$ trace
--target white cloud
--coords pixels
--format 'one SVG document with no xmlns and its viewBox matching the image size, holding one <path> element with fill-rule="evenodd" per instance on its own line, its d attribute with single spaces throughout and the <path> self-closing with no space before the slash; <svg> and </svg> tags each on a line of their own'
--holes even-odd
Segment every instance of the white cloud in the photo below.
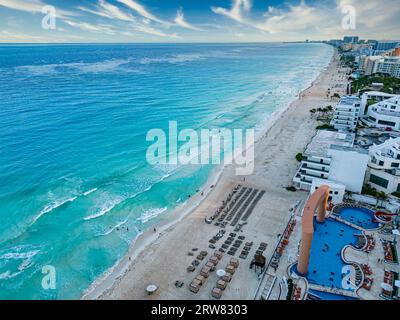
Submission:
<svg viewBox="0 0 400 320">
<path fill-rule="evenodd" d="M 201 29 L 192 25 L 185 20 L 184 14 L 182 9 L 178 9 L 176 17 L 174 21 L 178 26 L 188 29 L 196 31 L 205 31 Z"/>
<path fill-rule="evenodd" d="M 218 7 L 211 7 L 211 8 L 214 13 L 223 15 L 228 17 L 236 21 L 243 23 L 245 22 L 245 17 L 244 19 L 242 10 L 246 12 L 249 12 L 252 6 L 252 4 L 250 0 L 233 0 L 231 9 L 229 10 L 224 8 Z"/>
<path fill-rule="evenodd" d="M 0 7 L 2 6 L 10 9 L 27 12 L 34 13 L 41 13 L 44 6 L 48 5 L 47 4 L 39 0 L 31 0 L 28 2 L 24 0 L 0 0 Z M 60 9 L 56 7 L 56 13 L 58 18 L 63 18 L 67 17 L 76 16 L 76 14 L 72 12 Z"/>
<path fill-rule="evenodd" d="M 133 28 L 135 28 L 135 30 L 145 33 L 155 36 L 160 37 L 167 37 L 176 39 L 181 38 L 176 34 L 167 34 L 161 31 L 149 26 L 145 25 L 137 25 Z"/>
<path fill-rule="evenodd" d="M 105 17 L 111 19 L 115 19 L 123 21 L 131 21 L 129 22 L 135 21 L 135 18 L 131 15 L 126 13 L 116 6 L 109 3 L 104 0 L 99 0 L 98 5 L 95 10 L 88 8 L 80 6 L 77 8 L 82 11 L 83 11 L 103 17 Z"/>
<path fill-rule="evenodd" d="M 365 1 L 367 0 L 337 0 L 334 2 L 317 2 L 309 5 L 305 0 L 296 5 L 287 4 L 283 7 L 274 7 L 270 6 L 262 18 L 255 20 L 249 18 L 251 3 L 245 0 L 234 0 L 231 9 L 218 8 L 212 7 L 211 10 L 217 14 L 222 15 L 243 25 L 260 31 L 269 33 L 269 39 L 295 39 L 299 40 L 306 38 L 311 38 L 322 39 L 340 37 L 348 33 L 357 34 L 365 38 L 399 38 L 400 18 L 400 7 L 397 0 Z M 342 28 L 342 20 L 344 16 L 341 9 L 345 5 L 352 5 L 356 10 L 356 17 L 357 25 L 356 30 L 346 30 Z"/>
<path fill-rule="evenodd" d="M 132 0 L 116 0 L 119 2 L 125 5 L 136 12 L 141 16 L 146 19 L 162 24 L 168 24 L 168 23 L 158 18 L 148 11 L 144 6 L 137 2 Z"/>
<path fill-rule="evenodd" d="M 70 20 L 65 20 L 64 22 L 69 25 L 73 27 L 78 28 L 85 31 L 102 33 L 111 34 L 115 34 L 116 32 L 111 25 L 99 24 L 93 24 L 85 22 L 78 22 Z"/>
</svg>

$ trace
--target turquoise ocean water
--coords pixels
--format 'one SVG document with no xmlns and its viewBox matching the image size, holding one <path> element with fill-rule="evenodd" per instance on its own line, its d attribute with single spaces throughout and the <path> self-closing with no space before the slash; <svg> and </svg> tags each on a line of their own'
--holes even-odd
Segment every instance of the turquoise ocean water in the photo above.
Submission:
<svg viewBox="0 0 400 320">
<path fill-rule="evenodd" d="M 130 243 L 142 230 L 167 217 L 172 209 L 183 202 L 206 182 L 213 169 L 212 165 L 194 166 L 150 166 L 146 161 L 146 133 L 153 128 L 168 128 L 168 120 L 177 120 L 179 128 L 255 128 L 259 130 L 269 115 L 293 101 L 300 91 L 309 85 L 328 64 L 333 54 L 333 48 L 322 44 L 257 44 L 141 45 L 0 45 L 0 299 L 77 299 L 95 279 L 112 266 L 124 255 Z M 56 272 L 56 290 L 42 289 L 42 268 L 47 265 L 54 266 Z"/>
</svg>

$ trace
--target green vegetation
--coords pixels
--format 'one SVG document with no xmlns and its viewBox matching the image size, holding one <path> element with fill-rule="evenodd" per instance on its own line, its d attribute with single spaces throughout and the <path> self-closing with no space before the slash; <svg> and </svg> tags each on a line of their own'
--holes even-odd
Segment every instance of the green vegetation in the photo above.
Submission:
<svg viewBox="0 0 400 320">
<path fill-rule="evenodd" d="M 355 58 L 354 56 L 347 56 L 343 55 L 342 54 L 341 59 L 342 64 L 346 65 L 348 67 L 352 68 L 352 69 L 356 67 Z M 343 50 L 342 51 L 343 53 Z"/>
<path fill-rule="evenodd" d="M 286 298 L 286 300 L 291 300 L 291 299 L 293 292 L 294 286 L 293 281 L 292 279 L 288 279 L 287 282 L 287 286 L 288 290 Z"/>
<path fill-rule="evenodd" d="M 376 198 L 378 202 L 377 203 L 378 205 L 380 200 L 381 202 L 381 206 L 383 206 L 383 204 L 388 198 L 388 197 L 384 192 L 380 191 L 378 191 L 374 188 L 373 188 L 369 185 L 365 185 L 362 190 L 362 194 L 367 195 L 369 195 Z"/>
<path fill-rule="evenodd" d="M 362 190 L 362 194 L 369 195 L 375 197 L 377 196 L 378 192 L 377 190 L 373 188 L 369 185 L 364 185 L 366 186 L 363 186 Z"/>
<path fill-rule="evenodd" d="M 352 82 L 352 93 L 356 93 L 362 90 L 366 89 L 374 83 L 383 83 L 383 87 L 380 91 L 387 93 L 396 93 L 400 92 L 400 79 L 386 75 L 374 74 L 376 75 L 364 76 Z"/>
<path fill-rule="evenodd" d="M 298 153 L 296 156 L 296 160 L 299 162 L 301 162 L 303 158 L 303 154 L 302 153 Z"/>
<path fill-rule="evenodd" d="M 371 106 L 372 105 L 377 103 L 378 101 L 374 99 L 368 99 L 367 102 L 367 107 Z"/>
<path fill-rule="evenodd" d="M 287 189 L 286 190 L 291 192 L 295 192 L 298 190 L 293 186 L 289 186 L 285 188 Z"/>
<path fill-rule="evenodd" d="M 310 113 L 313 115 L 317 114 L 318 117 L 326 117 L 332 113 L 333 109 L 333 107 L 329 105 L 329 106 L 322 108 L 321 107 L 316 109 L 314 108 L 310 110 Z"/>
<path fill-rule="evenodd" d="M 338 93 L 334 93 L 332 96 L 333 98 L 340 99 L 341 97 Z"/>
</svg>

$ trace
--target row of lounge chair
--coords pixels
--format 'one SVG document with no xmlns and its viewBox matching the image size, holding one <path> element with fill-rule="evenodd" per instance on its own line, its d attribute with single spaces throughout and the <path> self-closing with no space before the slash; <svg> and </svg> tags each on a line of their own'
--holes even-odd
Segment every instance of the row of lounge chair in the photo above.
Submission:
<svg viewBox="0 0 400 320">
<path fill-rule="evenodd" d="M 370 266 L 366 264 L 361 264 L 361 267 L 365 275 L 369 276 L 373 274 L 372 270 Z"/>
<path fill-rule="evenodd" d="M 226 268 L 225 267 L 226 274 L 225 276 L 221 278 L 216 282 L 216 286 L 212 289 L 211 294 L 212 297 L 216 299 L 221 299 L 222 295 L 228 284 L 229 283 L 231 282 L 232 278 L 236 271 L 239 266 L 239 260 L 232 258 Z"/>
<path fill-rule="evenodd" d="M 299 300 L 301 299 L 301 295 L 302 291 L 300 287 L 296 286 L 294 286 L 292 298 L 291 300 Z"/>
<path fill-rule="evenodd" d="M 194 293 L 197 294 L 199 291 L 201 286 L 205 284 L 210 275 L 215 269 L 219 262 L 222 258 L 222 253 L 218 251 L 216 251 L 209 259 L 203 267 L 200 272 L 193 280 L 189 285 L 189 290 Z"/>
<path fill-rule="evenodd" d="M 187 272 L 194 272 L 199 265 L 200 265 L 201 261 L 203 261 L 208 254 L 208 252 L 206 251 L 201 251 L 197 256 L 195 260 L 192 261 L 191 265 L 186 268 Z M 196 250 L 197 252 L 197 247 Z"/>
<path fill-rule="evenodd" d="M 364 251 L 368 253 L 372 251 L 375 247 L 376 243 L 373 237 L 369 235 L 366 235 L 367 240 L 367 244 L 364 250 Z"/>
<path fill-rule="evenodd" d="M 364 280 L 362 287 L 363 288 L 369 291 L 371 290 L 372 285 L 374 281 L 374 279 L 367 277 L 365 277 Z"/>
<path fill-rule="evenodd" d="M 384 276 L 384 283 L 388 284 L 389 286 L 393 287 L 394 282 L 395 278 L 395 273 L 390 271 L 386 271 L 385 269 Z M 382 290 L 381 294 L 384 298 L 388 299 L 392 299 L 393 295 L 393 291 L 389 291 L 382 288 Z"/>
<path fill-rule="evenodd" d="M 246 188 L 241 189 L 241 185 L 237 185 L 228 195 L 227 199 L 222 202 L 222 204 L 215 212 L 211 217 L 207 217 L 204 221 L 208 224 L 212 224 L 218 217 L 218 221 L 214 224 L 219 225 L 223 221 L 227 214 L 231 209 L 233 205 L 241 196 L 244 192 L 245 192 Z M 239 194 L 237 194 L 239 190 L 240 190 Z"/>
<path fill-rule="evenodd" d="M 282 237 L 281 241 L 276 250 L 276 256 L 280 258 L 287 245 L 289 244 L 289 240 L 292 233 L 296 224 L 296 220 L 294 219 L 292 219 L 289 223 Z"/>
<path fill-rule="evenodd" d="M 391 243 L 386 241 L 383 241 L 382 243 L 384 251 L 385 262 L 392 263 L 394 262 L 394 258 L 393 249 Z"/>
</svg>

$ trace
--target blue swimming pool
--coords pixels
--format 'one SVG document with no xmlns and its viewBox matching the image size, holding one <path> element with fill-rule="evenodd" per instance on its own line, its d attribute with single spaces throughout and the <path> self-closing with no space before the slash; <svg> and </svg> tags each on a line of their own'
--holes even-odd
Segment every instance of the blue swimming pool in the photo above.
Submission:
<svg viewBox="0 0 400 320">
<path fill-rule="evenodd" d="M 358 300 L 357 298 L 349 297 L 341 295 L 334 294 L 326 292 L 319 291 L 310 289 L 308 292 L 313 295 L 319 298 L 321 299 L 319 300 Z"/>
<path fill-rule="evenodd" d="M 341 209 L 339 216 L 348 221 L 363 228 L 368 230 L 373 229 L 379 228 L 379 224 L 373 220 L 374 216 L 374 212 L 372 210 L 365 208 L 360 208 L 346 207 Z"/>
<path fill-rule="evenodd" d="M 361 234 L 359 230 L 332 219 L 328 218 L 321 224 L 314 220 L 314 226 L 315 230 L 311 250 L 309 265 L 309 271 L 307 278 L 310 283 L 347 290 L 352 290 L 346 286 L 344 287 L 342 282 L 343 276 L 342 278 L 343 267 L 346 265 L 341 258 L 341 251 L 347 244 L 355 245 L 357 238 L 355 236 Z"/>
</svg>

